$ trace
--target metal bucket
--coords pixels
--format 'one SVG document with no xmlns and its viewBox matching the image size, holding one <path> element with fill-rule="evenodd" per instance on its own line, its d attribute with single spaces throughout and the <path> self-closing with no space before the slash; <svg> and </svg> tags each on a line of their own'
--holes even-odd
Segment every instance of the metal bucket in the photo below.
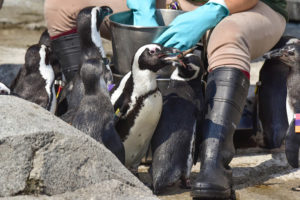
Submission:
<svg viewBox="0 0 300 200">
<path fill-rule="evenodd" d="M 148 27 L 136 26 L 132 25 L 133 23 L 133 16 L 132 11 L 121 12 L 110 15 L 108 20 L 112 38 L 113 58 L 113 66 L 112 71 L 116 74 L 124 75 L 131 70 L 131 65 L 132 59 L 136 51 L 142 46 L 150 43 L 164 31 L 174 18 L 180 14 L 184 13 L 184 11 L 175 10 L 167 9 L 157 9 L 156 12 L 156 19 L 159 26 L 155 27 Z M 164 78 L 169 76 L 172 69 L 171 67 L 166 67 L 158 73 L 160 77 Z"/>
</svg>

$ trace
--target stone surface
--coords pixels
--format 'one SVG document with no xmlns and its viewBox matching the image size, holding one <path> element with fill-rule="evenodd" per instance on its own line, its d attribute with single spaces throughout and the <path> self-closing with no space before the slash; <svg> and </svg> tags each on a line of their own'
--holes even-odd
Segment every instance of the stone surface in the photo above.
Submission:
<svg viewBox="0 0 300 200">
<path fill-rule="evenodd" d="M 0 196 L 8 196 L 26 194 L 39 194 L 54 195 L 73 191 L 93 185 L 97 188 L 92 190 L 99 192 L 94 195 L 101 194 L 102 190 L 101 185 L 105 186 L 103 192 L 109 195 L 115 194 L 114 187 L 121 192 L 115 196 L 130 198 L 132 192 L 134 196 L 154 197 L 151 191 L 126 169 L 110 151 L 93 139 L 64 122 L 41 107 L 37 105 L 12 96 L 0 96 L 0 136 Z M 88 189 L 86 193 L 89 194 Z"/>
<path fill-rule="evenodd" d="M 292 188 L 300 187 L 300 169 L 292 169 L 287 163 L 284 151 L 284 148 L 272 150 L 273 151 L 259 148 L 249 148 L 245 149 L 238 149 L 236 155 L 230 164 L 233 170 L 234 187 L 237 200 L 280 200 L 284 199 L 293 200 L 300 200 L 300 192 L 293 191 Z M 176 184 L 165 189 L 157 196 L 162 200 L 190 200 L 190 190 L 181 188 L 179 183 Z M 151 184 L 151 179 L 148 173 L 148 166 L 143 165 L 139 167 L 139 174 L 142 181 L 148 184 Z M 200 168 L 200 162 L 193 166 L 191 176 L 191 180 L 195 179 Z M 282 197 L 286 196 L 286 198 Z"/>
<path fill-rule="evenodd" d="M 38 196 L 29 195 L 25 196 L 23 195 L 14 197 L 10 197 L 0 198 L 2 200 L 75 200 L 73 199 L 80 200 L 85 200 L 89 199 L 96 200 L 149 200 L 158 200 L 158 198 L 154 196 L 150 196 L 146 194 L 141 193 L 140 190 L 127 184 L 125 184 L 117 180 L 109 180 L 111 181 L 106 181 L 77 190 L 73 192 L 67 192 L 63 194 L 51 196 L 40 195 Z"/>
</svg>

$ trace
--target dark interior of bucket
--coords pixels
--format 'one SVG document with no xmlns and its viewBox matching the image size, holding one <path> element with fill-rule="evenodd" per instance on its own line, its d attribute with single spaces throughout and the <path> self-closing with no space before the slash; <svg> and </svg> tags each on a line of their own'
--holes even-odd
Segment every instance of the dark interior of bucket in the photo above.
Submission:
<svg viewBox="0 0 300 200">
<path fill-rule="evenodd" d="M 130 11 L 125 11 L 127 12 L 122 12 L 111 15 L 109 18 L 112 22 L 115 22 L 121 24 L 132 25 L 133 23 L 133 13 Z"/>
</svg>

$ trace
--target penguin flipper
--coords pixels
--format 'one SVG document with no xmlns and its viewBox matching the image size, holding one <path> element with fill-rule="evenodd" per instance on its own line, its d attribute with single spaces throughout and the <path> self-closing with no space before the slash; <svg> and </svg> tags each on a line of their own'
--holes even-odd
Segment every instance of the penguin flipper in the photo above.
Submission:
<svg viewBox="0 0 300 200">
<path fill-rule="evenodd" d="M 295 128 L 294 123 L 295 125 L 295 120 L 293 120 L 290 125 L 287 133 L 286 140 L 285 151 L 287 160 L 290 165 L 294 168 L 298 168 L 299 166 L 299 159 L 300 141 L 300 135 L 299 133 L 295 133 Z"/>
<path fill-rule="evenodd" d="M 113 121 L 110 121 L 110 122 L 106 124 L 104 128 L 105 130 L 101 135 L 101 139 L 104 145 L 114 154 L 115 154 L 122 164 L 125 164 L 125 149 L 120 137 L 116 131 L 114 125 Z"/>
</svg>

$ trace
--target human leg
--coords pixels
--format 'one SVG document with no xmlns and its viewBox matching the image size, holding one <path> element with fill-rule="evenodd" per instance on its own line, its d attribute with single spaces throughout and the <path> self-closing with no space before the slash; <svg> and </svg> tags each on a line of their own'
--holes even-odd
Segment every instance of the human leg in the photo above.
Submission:
<svg viewBox="0 0 300 200">
<path fill-rule="evenodd" d="M 212 32 L 208 45 L 208 52 L 209 72 L 207 84 L 205 101 L 206 107 L 205 118 L 201 134 L 202 136 L 200 157 L 201 163 L 200 172 L 192 186 L 191 196 L 202 199 L 219 198 L 229 198 L 231 194 L 232 178 L 232 171 L 229 165 L 234 155 L 235 151 L 233 144 L 233 134 L 239 122 L 243 109 L 248 91 L 249 83 L 250 60 L 258 57 L 273 47 L 282 35 L 285 27 L 285 21 L 283 17 L 264 4 L 259 2 L 256 7 L 248 11 L 231 15 L 226 18 L 219 23 Z M 276 20 L 277 24 L 273 24 Z"/>
<path fill-rule="evenodd" d="M 52 40 L 53 51 L 56 55 L 58 59 L 63 73 L 68 83 L 73 77 L 78 70 L 80 64 L 81 50 L 79 37 L 76 30 L 76 21 L 78 13 L 85 7 L 94 6 L 98 6 L 100 7 L 105 5 L 113 8 L 115 12 L 123 11 L 127 9 L 126 4 L 126 0 L 101 0 L 103 1 L 95 0 L 67 0 L 63 1 L 55 0 L 46 0 L 44 6 L 45 14 L 45 18 L 49 34 Z M 101 36 L 107 35 L 108 31 L 104 25 L 102 24 L 100 32 L 101 32 Z"/>
<path fill-rule="evenodd" d="M 46 0 L 44 6 L 44 15 L 46 23 L 50 37 L 53 37 L 59 35 L 76 28 L 76 19 L 79 12 L 82 9 L 89 6 L 108 6 L 113 9 L 114 13 L 123 11 L 128 10 L 126 4 L 126 0 L 83 0 L 85 1 L 79 0 L 66 0 L 62 1 L 58 0 Z"/>
</svg>

